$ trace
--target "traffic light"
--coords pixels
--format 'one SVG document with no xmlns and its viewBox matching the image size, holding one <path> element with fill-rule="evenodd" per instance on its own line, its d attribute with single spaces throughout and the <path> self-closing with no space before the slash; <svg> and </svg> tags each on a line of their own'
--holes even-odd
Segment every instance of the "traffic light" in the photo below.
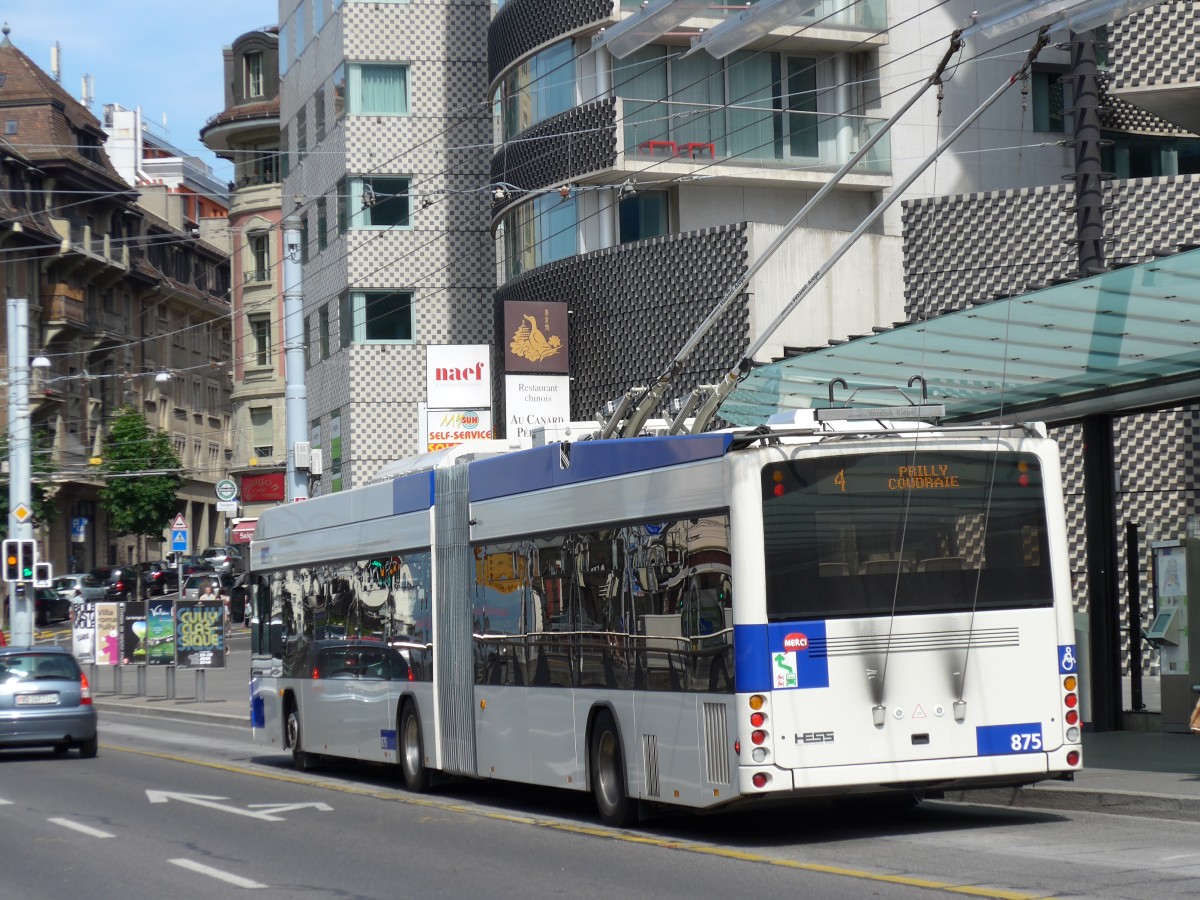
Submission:
<svg viewBox="0 0 1200 900">
<path fill-rule="evenodd" d="M 36 541 L 32 539 L 18 539 L 10 538 L 3 541 L 3 573 L 5 582 L 28 582 L 34 580 L 35 568 L 37 561 L 37 548 Z"/>
<path fill-rule="evenodd" d="M 34 566 L 34 587 L 53 587 L 53 570 L 52 563 L 48 562 L 36 562 Z"/>
<path fill-rule="evenodd" d="M 20 564 L 19 549 L 20 541 L 16 539 L 4 539 L 3 544 L 3 581 L 8 582 L 20 582 Z"/>
</svg>

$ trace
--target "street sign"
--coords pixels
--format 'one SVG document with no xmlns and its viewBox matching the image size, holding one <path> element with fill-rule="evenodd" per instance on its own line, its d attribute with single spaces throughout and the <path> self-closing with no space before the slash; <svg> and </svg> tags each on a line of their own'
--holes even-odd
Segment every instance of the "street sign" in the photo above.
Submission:
<svg viewBox="0 0 1200 900">
<path fill-rule="evenodd" d="M 20 524 L 24 524 L 33 516 L 33 510 L 23 503 L 19 503 L 12 509 L 12 515 Z"/>
<path fill-rule="evenodd" d="M 218 501 L 216 504 L 216 511 L 220 513 L 236 513 L 239 507 L 239 504 L 237 500 L 230 500 L 228 501 Z"/>
<path fill-rule="evenodd" d="M 172 552 L 186 552 L 188 548 L 188 527 L 186 521 L 182 513 L 178 513 L 171 525 L 171 548 Z"/>
<path fill-rule="evenodd" d="M 219 501 L 231 501 L 237 498 L 238 494 L 238 489 L 236 483 L 229 479 L 221 479 L 215 486 L 215 492 Z"/>
<path fill-rule="evenodd" d="M 77 543 L 82 543 L 86 541 L 87 517 L 73 517 L 71 521 L 71 541 Z"/>
</svg>

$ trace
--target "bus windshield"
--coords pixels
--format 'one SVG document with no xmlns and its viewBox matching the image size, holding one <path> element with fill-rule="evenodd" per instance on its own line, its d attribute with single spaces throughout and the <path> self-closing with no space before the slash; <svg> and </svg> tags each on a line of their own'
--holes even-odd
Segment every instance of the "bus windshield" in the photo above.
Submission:
<svg viewBox="0 0 1200 900">
<path fill-rule="evenodd" d="M 918 453 L 861 454 L 774 462 L 763 467 L 762 486 L 768 619 L 774 620 L 835 618 L 1051 606 L 1053 600 L 1041 468 L 1034 454 L 922 451 Z"/>
</svg>

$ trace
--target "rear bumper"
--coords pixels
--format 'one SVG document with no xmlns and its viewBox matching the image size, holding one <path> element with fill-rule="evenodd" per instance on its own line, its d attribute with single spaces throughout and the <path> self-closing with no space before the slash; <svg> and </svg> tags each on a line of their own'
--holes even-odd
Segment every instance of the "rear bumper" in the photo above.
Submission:
<svg viewBox="0 0 1200 900">
<path fill-rule="evenodd" d="M 92 739 L 97 734 L 97 714 L 91 706 L 82 706 L 76 709 L 40 710 L 28 713 L 24 711 L 19 715 L 0 713 L 0 748 L 27 747 L 53 745 L 69 742 L 75 743 Z"/>
</svg>

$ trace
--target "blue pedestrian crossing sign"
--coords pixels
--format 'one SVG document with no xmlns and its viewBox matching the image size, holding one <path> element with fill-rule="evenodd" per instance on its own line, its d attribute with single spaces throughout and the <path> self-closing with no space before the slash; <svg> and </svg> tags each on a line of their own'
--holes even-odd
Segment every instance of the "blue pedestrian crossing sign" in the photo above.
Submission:
<svg viewBox="0 0 1200 900">
<path fill-rule="evenodd" d="M 171 526 L 171 551 L 182 551 L 186 552 L 188 548 L 188 528 L 186 522 L 182 514 L 177 514 Z"/>
</svg>

